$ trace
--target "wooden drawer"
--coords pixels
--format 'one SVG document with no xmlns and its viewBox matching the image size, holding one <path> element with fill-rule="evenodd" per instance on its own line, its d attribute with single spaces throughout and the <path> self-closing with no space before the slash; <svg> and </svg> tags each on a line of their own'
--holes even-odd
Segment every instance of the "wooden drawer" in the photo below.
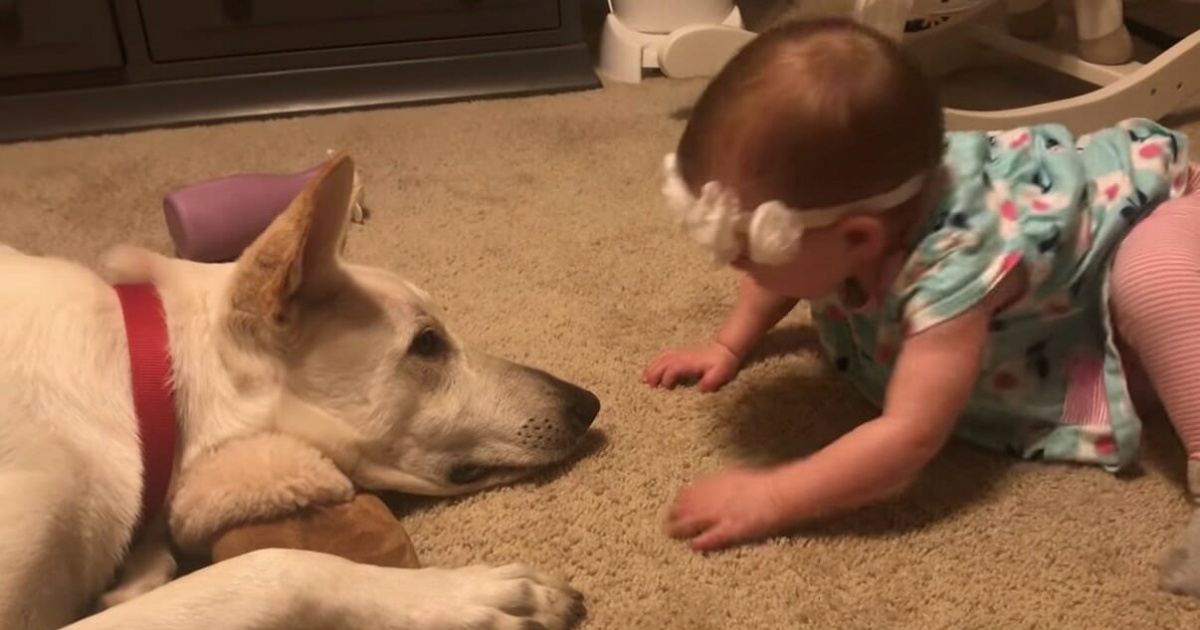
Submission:
<svg viewBox="0 0 1200 630">
<path fill-rule="evenodd" d="M 559 27 L 558 0 L 139 0 L 153 60 L 160 62 L 437 39 L 552 29 Z"/>
<path fill-rule="evenodd" d="M 0 77 L 40 75 L 121 67 L 123 58 L 111 10 L 107 0 L 0 0 Z"/>
</svg>

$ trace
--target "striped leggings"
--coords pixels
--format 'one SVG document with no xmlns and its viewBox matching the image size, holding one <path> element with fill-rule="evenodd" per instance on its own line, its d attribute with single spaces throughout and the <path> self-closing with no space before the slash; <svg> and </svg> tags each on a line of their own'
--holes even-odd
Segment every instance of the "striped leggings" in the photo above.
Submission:
<svg viewBox="0 0 1200 630">
<path fill-rule="evenodd" d="M 1191 469 L 1200 461 L 1200 163 L 1191 166 L 1189 192 L 1183 197 L 1167 202 L 1135 227 L 1119 247 L 1112 272 L 1111 304 L 1122 345 L 1134 352 L 1133 361 L 1165 409 L 1188 454 Z M 1200 487 L 1192 487 L 1192 494 L 1200 494 Z"/>
</svg>

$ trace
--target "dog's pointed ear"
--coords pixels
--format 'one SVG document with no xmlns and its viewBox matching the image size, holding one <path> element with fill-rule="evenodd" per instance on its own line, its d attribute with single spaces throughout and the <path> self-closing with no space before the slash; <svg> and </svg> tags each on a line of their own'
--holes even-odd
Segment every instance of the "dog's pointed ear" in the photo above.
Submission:
<svg viewBox="0 0 1200 630">
<path fill-rule="evenodd" d="M 238 259 L 231 298 L 231 323 L 236 327 L 257 337 L 263 333 L 285 329 L 294 316 L 297 303 L 318 300 L 335 292 L 347 279 L 338 260 L 344 246 L 352 213 L 355 167 L 350 157 L 343 153 L 335 153 L 290 204 L 244 252 Z"/>
</svg>

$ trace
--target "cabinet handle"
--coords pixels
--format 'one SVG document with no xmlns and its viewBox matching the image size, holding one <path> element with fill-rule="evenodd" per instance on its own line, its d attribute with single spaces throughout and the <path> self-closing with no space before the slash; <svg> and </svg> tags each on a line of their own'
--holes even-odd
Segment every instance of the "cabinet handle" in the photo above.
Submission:
<svg viewBox="0 0 1200 630">
<path fill-rule="evenodd" d="M 22 26 L 20 6 L 20 0 L 0 0 L 0 42 L 11 44 L 19 43 L 22 36 Z"/>
<path fill-rule="evenodd" d="M 253 0 L 221 0 L 222 6 L 222 10 L 227 19 L 236 22 L 245 22 L 252 19 L 254 11 Z"/>
</svg>

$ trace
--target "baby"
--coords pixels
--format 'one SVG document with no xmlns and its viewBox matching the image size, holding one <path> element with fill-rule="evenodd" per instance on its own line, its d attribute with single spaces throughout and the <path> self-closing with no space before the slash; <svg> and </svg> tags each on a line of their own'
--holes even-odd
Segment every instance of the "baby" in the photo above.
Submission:
<svg viewBox="0 0 1200 630">
<path fill-rule="evenodd" d="M 1116 472 L 1135 460 L 1141 427 L 1130 385 L 1147 376 L 1186 448 L 1191 494 L 1200 496 L 1200 388 L 1193 387 L 1200 363 L 1200 171 L 1188 165 L 1186 136 L 1138 118 L 1078 138 L 1055 123 L 997 132 L 945 132 L 936 88 L 891 40 L 849 20 L 827 19 L 785 24 L 759 35 L 732 59 L 703 91 L 674 153 L 666 157 L 664 194 L 682 225 L 718 261 L 743 273 L 735 305 L 710 343 L 659 355 L 643 373 L 647 385 L 671 388 L 687 379 L 707 393 L 733 379 L 750 351 L 801 299 L 808 300 L 823 347 L 835 368 L 881 409 L 879 415 L 810 457 L 771 469 L 736 469 L 700 480 L 680 491 L 668 515 L 668 531 L 704 551 L 783 532 L 801 522 L 883 499 L 909 484 L 953 434 L 983 446 L 1033 459 L 1097 464 Z M 1191 574 L 1190 548 L 1200 552 L 1200 517 L 1196 511 L 1190 535 L 1167 558 L 1163 583 L 1200 596 L 1200 573 Z"/>
</svg>

